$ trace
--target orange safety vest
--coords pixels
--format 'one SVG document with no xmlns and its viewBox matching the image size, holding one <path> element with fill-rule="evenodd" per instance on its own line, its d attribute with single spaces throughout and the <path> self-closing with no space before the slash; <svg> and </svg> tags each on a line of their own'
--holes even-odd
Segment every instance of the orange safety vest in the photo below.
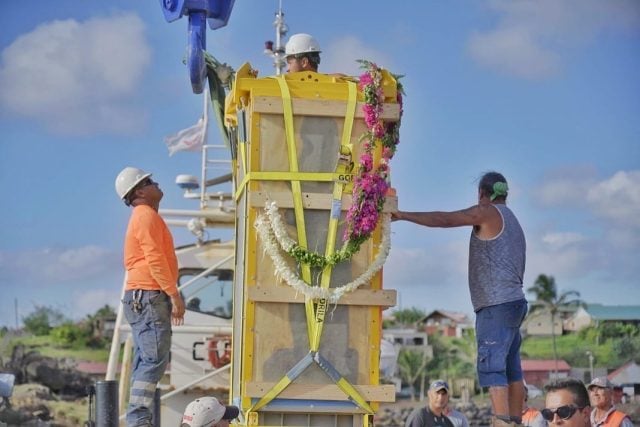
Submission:
<svg viewBox="0 0 640 427">
<path fill-rule="evenodd" d="M 620 426 L 622 422 L 627 416 L 626 414 L 620 411 L 616 410 L 615 410 L 607 416 L 607 418 L 603 424 L 600 425 L 610 427 L 616 427 Z"/>
<path fill-rule="evenodd" d="M 539 412 L 539 411 L 534 408 L 528 407 L 522 416 L 522 424 L 526 426 L 531 424 L 531 423 L 536 417 Z"/>
</svg>

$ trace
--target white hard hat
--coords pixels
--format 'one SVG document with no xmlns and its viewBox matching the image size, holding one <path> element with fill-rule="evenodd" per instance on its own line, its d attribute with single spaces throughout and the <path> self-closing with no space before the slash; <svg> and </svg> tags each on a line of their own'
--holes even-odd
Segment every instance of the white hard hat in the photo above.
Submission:
<svg viewBox="0 0 640 427">
<path fill-rule="evenodd" d="M 124 200 L 125 198 L 132 189 L 143 180 L 153 174 L 147 173 L 143 170 L 138 168 L 132 167 L 126 167 L 117 175 L 115 182 L 115 186 L 116 192 L 120 198 Z"/>
<path fill-rule="evenodd" d="M 232 420 L 238 417 L 239 413 L 239 408 L 235 406 L 226 406 L 222 404 L 214 397 L 202 397 L 191 402 L 187 406 L 183 415 L 182 420 L 181 427 L 209 427 L 214 425 L 222 420 Z"/>
<path fill-rule="evenodd" d="M 305 53 L 310 53 L 314 52 L 319 53 L 322 52 L 318 43 L 315 38 L 308 34 L 303 33 L 299 33 L 291 36 L 287 42 L 285 48 L 285 53 L 287 57 L 290 56 Z"/>
</svg>

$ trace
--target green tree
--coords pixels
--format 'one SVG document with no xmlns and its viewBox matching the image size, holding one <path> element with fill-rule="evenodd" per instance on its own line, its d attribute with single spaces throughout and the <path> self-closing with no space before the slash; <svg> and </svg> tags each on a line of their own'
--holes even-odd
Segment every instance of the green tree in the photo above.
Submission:
<svg viewBox="0 0 640 427">
<path fill-rule="evenodd" d="M 110 305 L 106 304 L 106 305 L 96 311 L 96 312 L 93 316 L 94 318 L 115 317 L 116 313 L 114 309 Z"/>
<path fill-rule="evenodd" d="M 533 286 L 527 289 L 527 292 L 533 293 L 537 299 L 531 305 L 530 313 L 537 311 L 545 311 L 551 314 L 551 323 L 553 350 L 556 376 L 558 371 L 558 358 L 555 329 L 555 321 L 558 315 L 559 309 L 567 308 L 572 306 L 577 307 L 583 305 L 583 301 L 579 299 L 580 295 L 578 291 L 567 291 L 558 295 L 557 289 L 554 277 L 541 274 L 536 279 Z"/>
<path fill-rule="evenodd" d="M 66 321 L 65 317 L 59 310 L 46 306 L 35 306 L 34 312 L 22 318 L 25 330 L 37 336 L 48 335 L 51 329 L 56 326 L 60 325 Z"/>
<path fill-rule="evenodd" d="M 88 332 L 81 327 L 68 321 L 61 325 L 51 329 L 49 334 L 57 344 L 63 347 L 72 347 L 74 344 L 83 345 Z"/>
<path fill-rule="evenodd" d="M 419 308 L 413 307 L 412 308 L 399 310 L 395 311 L 393 314 L 395 321 L 395 323 L 405 327 L 409 326 L 413 326 L 420 320 L 425 317 L 425 312 Z"/>
<path fill-rule="evenodd" d="M 429 361 L 426 353 L 419 351 L 402 349 L 399 354 L 397 362 L 401 379 L 415 390 L 415 386 L 418 378 L 422 378 L 422 387 L 424 381 L 425 369 Z M 412 391 L 411 398 L 413 402 L 415 399 L 415 393 Z"/>
</svg>

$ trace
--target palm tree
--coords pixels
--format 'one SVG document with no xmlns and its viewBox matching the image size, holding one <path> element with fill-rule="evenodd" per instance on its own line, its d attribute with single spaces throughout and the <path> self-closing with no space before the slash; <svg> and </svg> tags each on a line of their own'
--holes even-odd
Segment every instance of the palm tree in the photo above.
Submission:
<svg viewBox="0 0 640 427">
<path fill-rule="evenodd" d="M 558 295 L 554 277 L 540 274 L 535 281 L 533 286 L 526 290 L 535 295 L 536 299 L 531 305 L 530 313 L 537 311 L 544 310 L 549 312 L 551 316 L 551 324 L 553 349 L 555 366 L 554 374 L 557 378 L 558 366 L 558 360 L 555 329 L 555 320 L 560 309 L 571 307 L 576 307 L 584 305 L 583 301 L 579 299 L 580 293 L 576 291 L 567 291 Z"/>
<path fill-rule="evenodd" d="M 415 399 L 415 393 L 413 392 L 415 383 L 418 378 L 422 378 L 421 391 L 424 384 L 425 369 L 429 360 L 426 352 L 411 350 L 406 350 L 402 349 L 398 357 L 398 366 L 401 378 L 408 384 L 410 385 L 412 390 L 411 399 L 413 402 Z"/>
</svg>

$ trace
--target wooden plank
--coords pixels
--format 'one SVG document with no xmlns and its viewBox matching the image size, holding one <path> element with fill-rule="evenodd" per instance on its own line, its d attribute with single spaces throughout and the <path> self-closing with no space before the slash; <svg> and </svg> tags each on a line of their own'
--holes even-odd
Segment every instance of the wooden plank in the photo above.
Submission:
<svg viewBox="0 0 640 427">
<path fill-rule="evenodd" d="M 335 384 L 301 384 L 293 383 L 279 394 L 278 398 L 286 399 L 307 400 L 342 400 L 347 401 L 351 399 Z M 395 402 L 395 385 L 385 384 L 387 385 L 353 385 L 367 402 Z M 276 384 L 269 382 L 248 382 L 246 386 L 246 394 L 250 397 L 255 398 L 259 398 L 265 395 Z"/>
<path fill-rule="evenodd" d="M 254 191 L 249 194 L 248 202 L 251 207 L 258 208 L 264 208 L 266 201 L 275 201 L 278 207 L 284 209 L 289 209 L 293 208 L 293 200 L 292 193 L 288 191 L 275 192 L 271 191 Z M 322 193 L 314 193 L 302 192 L 302 200 L 304 209 L 329 210 L 332 205 L 332 194 Z M 383 213 L 389 213 L 397 210 L 398 202 L 397 196 L 387 196 L 385 199 L 385 204 L 383 208 Z M 349 194 L 344 194 L 342 198 L 342 203 L 341 210 L 345 211 L 350 208 L 352 201 L 352 196 Z"/>
<path fill-rule="evenodd" d="M 346 101 L 339 100 L 317 99 L 308 99 L 292 98 L 292 107 L 294 115 L 302 115 L 332 117 L 344 117 L 346 113 Z M 283 106 L 281 97 L 266 96 L 254 96 L 252 106 L 253 112 L 271 114 L 283 114 Z M 399 120 L 400 108 L 399 104 L 384 103 L 381 116 L 382 120 L 393 121 Z M 364 118 L 364 114 L 362 110 L 363 102 L 357 102 L 355 114 L 355 118 Z"/>
<path fill-rule="evenodd" d="M 391 307 L 396 305 L 397 290 L 384 290 L 358 289 L 350 293 L 346 294 L 339 300 L 338 304 L 343 305 L 353 305 L 372 306 Z M 255 302 L 304 303 L 304 295 L 288 286 L 271 287 L 258 285 L 247 289 L 248 299 Z"/>
</svg>

